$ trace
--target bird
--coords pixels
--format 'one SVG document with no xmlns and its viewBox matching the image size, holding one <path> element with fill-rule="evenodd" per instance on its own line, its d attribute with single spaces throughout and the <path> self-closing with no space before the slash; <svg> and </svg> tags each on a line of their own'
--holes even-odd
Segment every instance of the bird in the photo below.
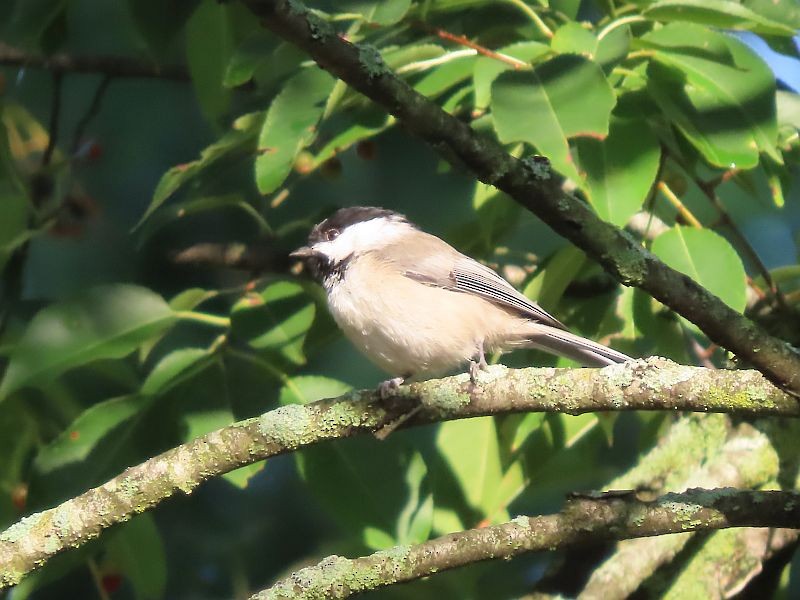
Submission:
<svg viewBox="0 0 800 600">
<path fill-rule="evenodd" d="M 628 355 L 567 331 L 566 326 L 516 289 L 495 271 L 457 250 L 440 238 L 422 230 L 398 212 L 379 207 L 353 206 L 340 209 L 311 229 L 307 245 L 292 251 L 290 256 L 303 262 L 308 270 L 324 287 L 330 314 L 352 344 L 391 377 L 380 386 L 382 395 L 406 382 L 439 376 L 469 366 L 470 379 L 475 382 L 480 370 L 487 369 L 486 353 L 524 348 L 535 348 L 577 361 L 585 366 L 605 366 L 632 360 Z"/>
</svg>

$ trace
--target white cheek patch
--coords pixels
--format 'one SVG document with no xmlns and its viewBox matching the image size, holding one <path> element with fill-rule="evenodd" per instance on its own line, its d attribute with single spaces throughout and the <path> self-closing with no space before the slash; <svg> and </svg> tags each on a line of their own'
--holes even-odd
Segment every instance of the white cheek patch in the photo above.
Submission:
<svg viewBox="0 0 800 600">
<path fill-rule="evenodd" d="M 335 262 L 341 261 L 352 255 L 355 251 L 362 252 L 378 249 L 396 241 L 398 237 L 410 231 L 411 227 L 406 222 L 391 220 L 381 217 L 349 226 L 343 230 L 339 236 L 332 241 L 318 242 L 313 248 L 329 257 Z"/>
</svg>

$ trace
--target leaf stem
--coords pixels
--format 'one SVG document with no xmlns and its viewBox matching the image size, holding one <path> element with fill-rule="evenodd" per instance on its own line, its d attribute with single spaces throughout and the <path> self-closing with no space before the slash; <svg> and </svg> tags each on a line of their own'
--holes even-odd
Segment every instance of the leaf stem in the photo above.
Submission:
<svg viewBox="0 0 800 600">
<path fill-rule="evenodd" d="M 180 311 L 175 314 L 180 320 L 191 321 L 204 324 L 215 327 L 225 328 L 229 328 L 231 324 L 230 318 L 194 311 Z"/>
<path fill-rule="evenodd" d="M 545 37 L 549 39 L 553 37 L 554 33 L 544 22 L 541 18 L 527 3 L 522 0 L 505 0 L 519 9 L 526 14 Z"/>
<path fill-rule="evenodd" d="M 644 22 L 648 20 L 640 15 L 630 15 L 625 17 L 619 18 L 611 22 L 600 31 L 597 36 L 598 41 L 601 40 L 614 30 L 624 25 L 631 24 L 629 23 Z"/>
<path fill-rule="evenodd" d="M 659 181 L 657 185 L 658 188 L 666 199 L 677 209 L 679 213 L 689 225 L 695 228 L 702 229 L 703 227 L 699 220 L 694 215 L 682 202 L 678 197 L 664 181 Z"/>
</svg>

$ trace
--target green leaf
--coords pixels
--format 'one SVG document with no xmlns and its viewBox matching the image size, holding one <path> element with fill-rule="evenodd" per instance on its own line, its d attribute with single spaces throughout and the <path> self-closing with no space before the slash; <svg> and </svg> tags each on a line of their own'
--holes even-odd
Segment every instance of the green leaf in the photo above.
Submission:
<svg viewBox="0 0 800 600">
<path fill-rule="evenodd" d="M 259 67 L 270 60 L 270 54 L 275 51 L 276 40 L 274 36 L 262 31 L 258 31 L 243 41 L 234 51 L 226 68 L 223 80 L 223 85 L 228 88 L 236 87 L 244 84 L 251 80 Z"/>
<path fill-rule="evenodd" d="M 604 72 L 607 74 L 619 63 L 626 58 L 630 48 L 631 42 L 631 34 L 629 26 L 615 27 L 606 35 L 598 39 L 597 48 L 594 58 L 603 68 Z"/>
<path fill-rule="evenodd" d="M 199 159 L 191 162 L 173 167 L 164 174 L 159 181 L 150 204 L 136 227 L 141 227 L 145 220 L 151 215 L 173 194 L 180 188 L 194 179 L 202 172 L 223 159 L 237 153 L 247 153 L 253 151 L 257 130 L 264 113 L 250 113 L 238 118 L 233 124 L 232 129 L 215 142 L 202 151 Z"/>
<path fill-rule="evenodd" d="M 570 19 L 574 20 L 577 19 L 578 12 L 582 3 L 581 0 L 549 0 L 549 6 L 554 12 L 564 14 Z"/>
<path fill-rule="evenodd" d="M 326 509 L 343 525 L 351 536 L 360 536 L 361 542 L 372 548 L 386 548 L 397 544 L 399 535 L 408 540 L 426 538 L 431 509 L 426 488 L 426 468 L 418 452 L 405 447 L 398 437 L 392 436 L 383 442 L 361 437 L 352 439 L 342 440 L 331 446 L 307 448 L 295 454 L 301 476 Z M 281 403 L 306 403 L 343 394 L 351 388 L 345 384 L 330 378 L 311 376 L 299 376 L 289 380 L 281 393 Z"/>
<path fill-rule="evenodd" d="M 343 382 L 328 377 L 304 375 L 289 378 L 280 392 L 279 401 L 281 405 L 292 404 L 304 404 L 325 398 L 334 398 L 349 392 L 351 387 Z"/>
<path fill-rule="evenodd" d="M 176 312 L 193 310 L 202 303 L 210 299 L 217 297 L 220 293 L 215 290 L 208 290 L 201 288 L 188 288 L 175 296 L 169 300 L 169 306 Z"/>
<path fill-rule="evenodd" d="M 773 22 L 779 22 L 796 30 L 800 29 L 800 4 L 795 0 L 743 0 L 742 5 Z"/>
<path fill-rule="evenodd" d="M 645 120 L 612 118 L 608 137 L 603 141 L 587 138 L 577 139 L 576 146 L 581 170 L 585 173 L 586 190 L 589 200 L 601 218 L 619 227 L 623 227 L 640 208 L 647 197 L 657 175 L 660 159 L 660 145 Z"/>
<path fill-rule="evenodd" d="M 597 51 L 598 41 L 594 33 L 586 29 L 576 22 L 568 22 L 556 30 L 551 41 L 551 45 L 552 49 L 561 54 L 580 54 L 590 58 L 594 58 Z"/>
<path fill-rule="evenodd" d="M 164 57 L 171 43 L 182 30 L 189 17 L 199 4 L 199 0 L 128 0 L 127 5 L 133 21 L 142 37 L 153 54 L 157 57 Z"/>
<path fill-rule="evenodd" d="M 50 381 L 69 369 L 103 358 L 120 358 L 126 356 L 151 337 L 171 326 L 177 317 L 161 297 L 146 288 L 124 284 L 117 284 L 92 288 L 73 300 L 52 304 L 38 313 L 29 324 L 21 340 L 12 353 L 9 365 L 0 388 L 0 399 L 25 386 Z"/>
<path fill-rule="evenodd" d="M 28 223 L 31 205 L 24 185 L 18 173 L 9 148 L 7 132 L 4 122 L 0 118 L 0 201 L 3 207 L 0 222 L 0 271 L 1 273 L 8 259 L 16 248 L 28 239 Z"/>
<path fill-rule="evenodd" d="M 258 157 L 255 164 L 256 181 L 259 191 L 263 194 L 271 193 L 281 185 L 289 173 L 298 153 L 316 137 L 316 125 L 323 113 L 326 101 L 334 86 L 335 79 L 326 72 L 316 67 L 312 67 L 303 70 L 288 81 L 269 107 L 258 140 Z"/>
<path fill-rule="evenodd" d="M 790 92 L 782 90 L 778 90 L 776 95 L 777 113 L 777 121 L 784 144 L 800 131 L 800 94 Z"/>
<path fill-rule="evenodd" d="M 739 256 L 726 240 L 711 230 L 690 228 L 677 225 L 655 238 L 651 251 L 668 265 L 692 278 L 735 310 L 743 311 L 746 301 L 746 274 Z"/>
<path fill-rule="evenodd" d="M 317 168 L 324 162 L 358 142 L 373 137 L 389 128 L 395 122 L 393 118 L 380 111 L 373 109 L 358 111 L 349 111 L 336 121 L 343 126 L 338 133 L 334 134 L 314 156 L 313 161 L 313 167 Z"/>
<path fill-rule="evenodd" d="M 521 209 L 520 205 L 493 187 L 476 181 L 472 203 L 475 214 L 471 221 L 459 227 L 447 237 L 450 241 L 462 251 L 472 256 L 485 257 L 490 256 L 495 250 L 499 242 L 512 231 L 518 225 Z"/>
<path fill-rule="evenodd" d="M 148 375 L 141 387 L 141 393 L 146 396 L 152 396 L 164 393 L 174 386 L 191 377 L 206 367 L 213 357 L 206 348 L 180 348 L 169 353 L 159 361 Z"/>
<path fill-rule="evenodd" d="M 300 284 L 292 282 L 280 281 L 269 285 L 259 294 L 250 294 L 233 307 L 231 318 L 232 331 L 239 339 L 243 339 L 253 348 L 277 353 L 294 364 L 302 364 L 306 361 L 302 350 L 305 337 L 314 320 L 315 304 Z"/>
<path fill-rule="evenodd" d="M 366 21 L 380 25 L 391 25 L 400 21 L 408 11 L 411 5 L 411 0 L 381 0 L 377 1 L 359 0 L 340 0 L 335 4 L 340 13 L 356 13 L 362 15 Z"/>
<path fill-rule="evenodd" d="M 480 55 L 475 62 L 473 73 L 474 107 L 478 110 L 484 110 L 489 106 L 491 97 L 491 85 L 500 73 L 513 69 L 511 65 L 501 61 Z M 539 42 L 532 41 L 530 42 L 522 42 L 503 47 L 499 52 L 523 61 L 532 62 L 550 52 L 549 46 Z"/>
<path fill-rule="evenodd" d="M 554 311 L 567 287 L 580 271 L 587 259 L 585 254 L 576 247 L 571 245 L 567 245 L 556 252 L 553 256 L 528 284 L 523 291 L 525 295 L 539 303 L 545 310 Z"/>
<path fill-rule="evenodd" d="M 497 432 L 494 419 L 490 417 L 476 418 L 442 423 L 438 429 L 435 443 L 440 454 L 450 469 L 468 505 L 482 516 L 487 516 L 492 509 L 497 487 L 501 481 L 502 475 Z"/>
<path fill-rule="evenodd" d="M 711 164 L 726 168 L 752 168 L 758 164 L 759 153 L 764 152 L 780 165 L 783 159 L 776 147 L 777 133 L 774 77 L 765 63 L 742 43 L 730 37 L 691 24 L 670 24 L 641 38 L 648 46 L 656 49 L 654 59 L 648 67 L 648 89 L 654 101 Z"/>
<path fill-rule="evenodd" d="M 536 66 L 532 72 L 504 72 L 493 82 L 491 107 L 496 131 L 502 143 L 522 141 L 530 144 L 549 158 L 554 167 L 570 178 L 579 181 L 579 175 L 569 155 L 568 138 L 578 136 L 590 136 L 604 138 L 608 131 L 610 114 L 615 102 L 614 94 L 600 67 L 587 59 L 574 55 L 562 55 Z"/>
<path fill-rule="evenodd" d="M 230 7 L 211 0 L 203 0 L 186 24 L 186 54 L 190 73 L 197 97 L 206 117 L 212 124 L 216 124 L 220 118 L 228 109 L 231 100 L 230 91 L 223 86 L 226 69 L 236 44 L 234 33 L 229 18 Z"/>
<path fill-rule="evenodd" d="M 106 559 L 115 570 L 123 575 L 133 588 L 134 596 L 137 600 L 157 600 L 163 597 L 167 579 L 167 558 L 160 533 L 152 516 L 148 514 L 142 514 L 117 528 L 105 546 Z"/>
<path fill-rule="evenodd" d="M 416 45 L 404 46 L 380 50 L 382 57 L 386 66 L 393 70 L 398 69 L 419 61 L 423 61 L 441 57 L 446 53 L 445 49 L 441 46 L 436 44 L 420 44 Z"/>
<path fill-rule="evenodd" d="M 471 76 L 476 58 L 473 56 L 466 56 L 454 59 L 426 72 L 413 86 L 416 91 L 430 98 L 434 98 L 454 87 L 456 85 L 466 80 Z"/>
<path fill-rule="evenodd" d="M 235 209 L 248 216 L 258 229 L 258 234 L 267 235 L 270 231 L 270 227 L 261 215 L 239 194 L 229 194 L 217 196 L 204 196 L 188 199 L 184 201 L 173 203 L 163 208 L 148 218 L 138 230 L 139 235 L 137 243 L 141 246 L 162 228 L 177 220 L 183 219 L 200 213 Z"/>
<path fill-rule="evenodd" d="M 398 517 L 396 538 L 399 543 L 404 545 L 421 543 L 427 540 L 432 529 L 434 503 L 432 494 L 427 485 L 428 469 L 420 452 L 414 451 L 406 470 L 406 483 L 408 490 L 408 499 Z"/>
<path fill-rule="evenodd" d="M 793 36 L 797 33 L 796 29 L 780 21 L 770 19 L 757 13 L 739 2 L 728 0 L 662 0 L 647 7 L 642 14 L 652 20 L 665 22 L 676 21 L 683 21 L 701 25 L 707 25 L 721 29 L 735 29 L 755 32 L 760 34 L 771 35 Z"/>
<path fill-rule="evenodd" d="M 43 42 L 42 38 L 49 27 L 53 25 L 56 20 L 62 17 L 67 6 L 67 0 L 24 0 L 15 3 L 14 10 L 3 31 L 14 43 L 31 48 L 38 48 Z"/>
<path fill-rule="evenodd" d="M 146 402 L 136 394 L 114 398 L 98 403 L 82 412 L 74 421 L 51 442 L 40 450 L 35 461 L 35 466 L 40 473 L 47 474 L 67 465 L 84 462 L 104 439 L 115 448 L 126 438 L 123 432 L 144 407 Z M 105 451 L 108 455 L 115 450 L 105 445 Z"/>
</svg>

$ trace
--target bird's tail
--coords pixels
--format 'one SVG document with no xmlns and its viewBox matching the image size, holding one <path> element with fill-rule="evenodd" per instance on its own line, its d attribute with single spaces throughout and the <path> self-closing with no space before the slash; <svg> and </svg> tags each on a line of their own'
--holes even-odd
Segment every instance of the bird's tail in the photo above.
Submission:
<svg viewBox="0 0 800 600">
<path fill-rule="evenodd" d="M 600 367 L 632 360 L 632 358 L 620 352 L 572 333 L 568 331 L 536 323 L 531 325 L 532 329 L 526 332 L 525 338 L 515 342 L 514 346 L 535 348 L 573 360 L 585 366 L 593 366 Z"/>
</svg>

